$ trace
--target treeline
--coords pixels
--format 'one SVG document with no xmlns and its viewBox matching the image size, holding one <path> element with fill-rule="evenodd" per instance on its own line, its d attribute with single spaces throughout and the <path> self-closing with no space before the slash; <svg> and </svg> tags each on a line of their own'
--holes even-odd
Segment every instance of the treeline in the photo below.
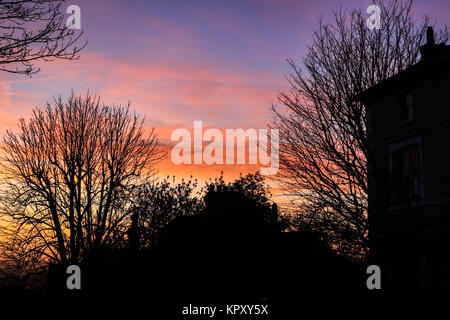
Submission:
<svg viewBox="0 0 450 320">
<path fill-rule="evenodd" d="M 159 143 L 153 129 L 146 129 L 144 119 L 126 107 L 102 105 L 96 95 L 77 96 L 73 94 L 65 101 L 59 96 L 44 108 L 35 107 L 29 119 L 19 119 L 19 131 L 7 131 L 2 143 L 3 155 L 1 162 L 2 192 L 0 196 L 2 272 L 21 290 L 39 283 L 46 294 L 68 293 L 66 267 L 77 264 L 82 270 L 82 295 L 137 293 L 159 295 L 246 294 L 251 296 L 297 293 L 299 289 L 319 292 L 324 289 L 346 289 L 358 287 L 357 278 L 359 273 L 357 265 L 338 255 L 310 232 L 284 233 L 286 229 L 295 230 L 295 226 L 287 216 L 280 215 L 276 204 L 272 202 L 269 188 L 260 174 L 250 174 L 228 183 L 220 177 L 201 186 L 193 179 L 177 182 L 169 179 L 157 180 L 154 173 L 158 162 L 166 156 Z M 282 270 L 294 270 L 299 276 L 281 275 Z"/>
</svg>

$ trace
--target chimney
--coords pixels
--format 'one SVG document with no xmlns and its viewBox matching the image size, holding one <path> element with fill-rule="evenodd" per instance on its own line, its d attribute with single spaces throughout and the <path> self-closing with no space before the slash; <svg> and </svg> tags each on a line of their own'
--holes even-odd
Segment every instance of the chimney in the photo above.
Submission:
<svg viewBox="0 0 450 320">
<path fill-rule="evenodd" d="M 440 56 L 445 53 L 450 53 L 450 46 L 445 45 L 445 43 L 436 44 L 435 41 L 434 32 L 433 27 L 429 26 L 426 31 L 426 44 L 420 47 L 421 59 L 422 60 L 427 60 Z"/>
<path fill-rule="evenodd" d="M 434 31 L 432 27 L 430 25 L 427 29 L 426 33 L 427 39 L 427 45 L 433 45 L 435 44 L 434 35 Z"/>
</svg>

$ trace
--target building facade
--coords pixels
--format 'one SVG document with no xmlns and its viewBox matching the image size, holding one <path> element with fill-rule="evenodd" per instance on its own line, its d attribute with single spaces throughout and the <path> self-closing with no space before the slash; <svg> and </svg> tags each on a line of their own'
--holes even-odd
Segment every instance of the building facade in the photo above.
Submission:
<svg viewBox="0 0 450 320">
<path fill-rule="evenodd" d="M 420 48 L 422 58 L 418 63 L 365 91 L 360 97 L 366 106 L 367 114 L 367 131 L 370 147 L 368 160 L 370 237 L 374 244 L 374 263 L 379 264 L 382 270 L 384 287 L 396 291 L 405 291 L 419 296 L 432 298 L 446 292 L 450 284 L 450 104 L 450 46 L 434 43 L 434 36 L 432 28 L 427 29 L 427 43 Z"/>
</svg>

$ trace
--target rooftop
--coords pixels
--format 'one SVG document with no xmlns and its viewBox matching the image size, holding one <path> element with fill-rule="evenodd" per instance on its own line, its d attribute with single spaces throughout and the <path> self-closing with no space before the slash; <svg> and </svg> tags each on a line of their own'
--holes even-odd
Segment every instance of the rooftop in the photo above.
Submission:
<svg viewBox="0 0 450 320">
<path fill-rule="evenodd" d="M 393 85 L 399 81 L 405 79 L 410 79 L 431 70 L 437 66 L 441 67 L 446 64 L 450 67 L 450 46 L 443 43 L 436 44 L 434 38 L 434 32 L 432 27 L 427 27 L 427 43 L 421 47 L 420 46 L 421 59 L 418 63 L 405 69 L 394 75 L 371 87 L 357 95 L 357 100 L 362 101 L 366 100 L 371 96 Z"/>
</svg>

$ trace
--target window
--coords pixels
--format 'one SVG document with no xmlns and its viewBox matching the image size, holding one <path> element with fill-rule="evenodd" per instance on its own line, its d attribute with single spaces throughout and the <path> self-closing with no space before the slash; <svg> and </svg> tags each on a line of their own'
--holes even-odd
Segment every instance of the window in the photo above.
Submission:
<svg viewBox="0 0 450 320">
<path fill-rule="evenodd" d="M 394 143 L 389 146 L 390 154 L 390 168 L 393 186 L 392 191 L 392 201 L 397 204 L 411 204 L 423 199 L 423 181 L 422 148 L 422 140 L 420 136 L 417 136 Z"/>
<path fill-rule="evenodd" d="M 413 120 L 413 97 L 412 93 L 409 93 L 405 95 L 404 94 L 403 98 L 400 103 L 399 122 L 401 123 L 408 122 Z"/>
</svg>

